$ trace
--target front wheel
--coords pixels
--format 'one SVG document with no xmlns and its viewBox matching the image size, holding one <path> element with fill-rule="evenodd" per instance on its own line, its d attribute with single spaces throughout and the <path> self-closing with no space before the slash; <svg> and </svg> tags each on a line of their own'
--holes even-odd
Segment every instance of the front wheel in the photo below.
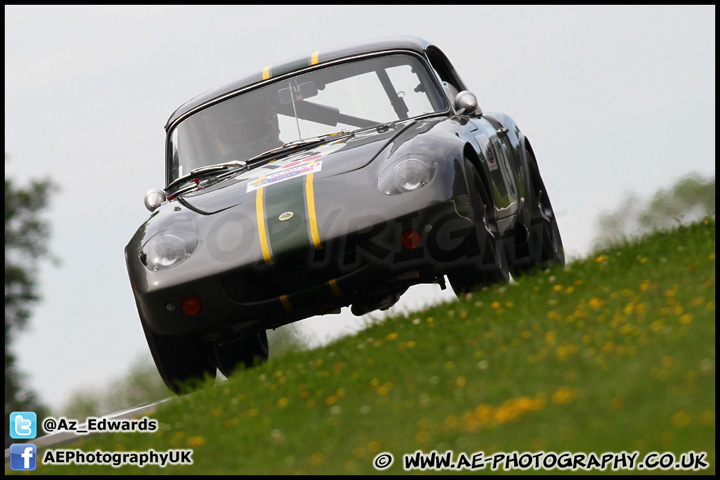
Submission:
<svg viewBox="0 0 720 480">
<path fill-rule="evenodd" d="M 176 394 L 183 394 L 195 389 L 207 378 L 216 378 L 216 367 L 212 360 L 210 351 L 205 343 L 193 338 L 177 336 L 159 335 L 153 332 L 141 321 L 148 345 L 161 378 L 169 389 Z"/>
<path fill-rule="evenodd" d="M 219 342 L 214 345 L 214 358 L 220 372 L 228 378 L 236 369 L 243 367 L 248 368 L 267 360 L 269 356 L 267 333 L 264 329 L 263 331 L 226 343 Z"/>
<path fill-rule="evenodd" d="M 456 295 L 475 289 L 481 286 L 497 283 L 509 283 L 509 270 L 503 243 L 499 231 L 494 203 L 486 190 L 479 173 L 472 163 L 466 159 L 465 164 L 467 174 L 469 178 L 470 198 L 474 214 L 473 223 L 473 241 L 478 241 L 479 253 L 475 258 L 468 259 L 467 263 L 454 271 L 448 273 L 448 279 Z"/>
</svg>

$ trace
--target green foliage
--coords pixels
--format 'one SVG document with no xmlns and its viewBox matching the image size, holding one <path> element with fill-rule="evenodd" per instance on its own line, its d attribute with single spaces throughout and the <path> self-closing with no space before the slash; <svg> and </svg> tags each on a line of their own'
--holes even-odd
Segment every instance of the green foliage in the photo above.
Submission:
<svg viewBox="0 0 720 480">
<path fill-rule="evenodd" d="M 62 414 L 70 418 L 74 418 L 83 419 L 89 416 L 96 416 L 102 413 L 105 407 L 103 402 L 104 396 L 100 390 L 96 388 L 83 388 L 73 390 L 63 409 Z"/>
<path fill-rule="evenodd" d="M 47 207 L 50 195 L 56 187 L 50 180 L 33 181 L 25 188 L 17 187 L 11 179 L 5 178 L 5 303 L 6 345 L 8 341 L 8 335 L 12 336 L 19 330 L 23 328 L 30 314 L 29 307 L 39 299 L 36 290 L 36 269 L 38 260 L 48 255 L 47 242 L 50 236 L 49 225 L 40 215 Z"/>
<path fill-rule="evenodd" d="M 704 177 L 696 172 L 683 177 L 670 187 L 658 190 L 651 199 L 643 199 L 634 193 L 626 193 L 616 210 L 601 214 L 597 221 L 597 237 L 594 245 L 596 249 L 605 248 L 627 239 L 641 236 L 656 231 L 669 229 L 682 225 L 687 225 L 708 216 L 715 217 L 715 177 Z"/>
<path fill-rule="evenodd" d="M 63 414 L 69 418 L 83 419 L 89 416 L 97 416 L 155 402 L 168 397 L 170 393 L 162 381 L 149 354 L 138 356 L 132 364 L 127 373 L 102 386 L 77 389 L 71 395 L 63 410 Z"/>
<path fill-rule="evenodd" d="M 33 181 L 26 187 L 19 187 L 10 179 L 6 177 L 5 182 L 5 384 L 5 415 L 7 420 L 11 411 L 32 410 L 39 414 L 47 411 L 37 398 L 35 393 L 27 389 L 20 381 L 21 376 L 16 365 L 16 359 L 11 347 L 12 342 L 16 337 L 17 333 L 25 327 L 31 314 L 30 309 L 39 299 L 36 287 L 37 264 L 40 259 L 49 255 L 46 244 L 49 237 L 49 225 L 40 215 L 47 208 L 50 195 L 55 188 L 51 180 Z M 6 430 L 5 437 L 6 448 L 12 441 Z"/>
<path fill-rule="evenodd" d="M 499 452 L 639 452 L 641 457 L 650 452 L 706 452 L 710 468 L 698 473 L 713 474 L 715 467 L 715 220 L 708 220 L 647 236 L 552 269 L 522 276 L 514 283 L 467 294 L 458 300 L 403 316 L 389 317 L 356 334 L 316 350 L 292 351 L 222 382 L 162 404 L 150 416 L 160 421 L 157 433 L 122 433 L 82 438 L 66 447 L 88 452 L 192 449 L 193 465 L 159 467 L 38 466 L 38 474 L 375 474 L 372 461 L 379 452 L 393 453 L 396 462 L 385 473 L 402 474 L 402 455 L 416 452 L 494 453 Z M 548 471 L 514 471 L 510 473 L 544 473 Z M 631 472 L 606 470 L 606 474 Z M 476 473 L 499 473 L 486 469 Z"/>
<path fill-rule="evenodd" d="M 307 349 L 311 341 L 307 333 L 302 330 L 298 324 L 290 324 L 268 332 L 269 351 L 271 359 L 292 351 L 298 351 Z"/>
</svg>

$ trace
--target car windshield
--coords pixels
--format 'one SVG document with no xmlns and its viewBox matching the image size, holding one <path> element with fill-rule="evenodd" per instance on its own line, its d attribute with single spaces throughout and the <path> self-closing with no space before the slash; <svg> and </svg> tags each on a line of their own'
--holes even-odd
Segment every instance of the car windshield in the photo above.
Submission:
<svg viewBox="0 0 720 480">
<path fill-rule="evenodd" d="M 171 131 L 169 139 L 170 182 L 198 167 L 236 160 L 244 161 L 264 152 L 291 142 L 344 130 L 355 130 L 443 111 L 448 107 L 424 65 L 417 57 L 407 54 L 391 54 L 350 61 L 286 78 L 243 93 L 195 113 L 182 121 Z"/>
</svg>

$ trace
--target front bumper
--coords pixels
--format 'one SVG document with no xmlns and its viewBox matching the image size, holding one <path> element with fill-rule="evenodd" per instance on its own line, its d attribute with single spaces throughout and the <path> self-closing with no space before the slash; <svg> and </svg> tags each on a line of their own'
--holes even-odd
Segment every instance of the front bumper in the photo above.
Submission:
<svg viewBox="0 0 720 480">
<path fill-rule="evenodd" d="M 208 339 L 223 337 L 231 334 L 275 327 L 311 316 L 330 312 L 374 296 L 401 291 L 413 284 L 429 282 L 462 264 L 474 250 L 467 247 L 473 225 L 467 213 L 467 199 L 464 194 L 388 220 L 377 217 L 357 226 L 351 233 L 324 241 L 321 249 L 311 248 L 299 250 L 272 264 L 259 262 L 223 270 L 185 282 L 140 292 L 135 286 L 135 297 L 141 318 L 154 332 L 164 335 L 199 335 Z M 191 295 L 200 301 L 200 311 L 188 315 L 182 308 L 183 300 Z"/>
</svg>

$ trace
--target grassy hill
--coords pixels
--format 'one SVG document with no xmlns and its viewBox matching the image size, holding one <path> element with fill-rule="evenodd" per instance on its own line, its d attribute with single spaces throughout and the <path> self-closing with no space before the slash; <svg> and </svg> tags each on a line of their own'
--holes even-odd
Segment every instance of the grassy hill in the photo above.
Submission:
<svg viewBox="0 0 720 480">
<path fill-rule="evenodd" d="M 715 220 L 707 220 L 669 232 L 660 232 L 558 268 L 521 277 L 511 285 L 488 288 L 452 302 L 401 317 L 390 317 L 362 332 L 315 350 L 289 353 L 218 385 L 171 401 L 151 415 L 161 423 L 157 433 L 121 433 L 90 437 L 61 447 L 91 452 L 192 449 L 193 465 L 126 467 L 39 464 L 35 473 L 50 474 L 295 474 L 374 474 L 373 459 L 383 451 L 396 457 L 386 473 L 403 473 L 403 454 L 454 451 L 454 458 L 482 451 L 486 457 L 497 452 L 595 452 L 639 452 L 639 461 L 649 452 L 672 452 L 677 460 L 686 452 L 707 452 L 705 474 L 715 473 Z M 548 473 L 544 470 L 517 470 L 513 473 Z M 476 473 L 493 473 L 489 467 Z"/>
</svg>

